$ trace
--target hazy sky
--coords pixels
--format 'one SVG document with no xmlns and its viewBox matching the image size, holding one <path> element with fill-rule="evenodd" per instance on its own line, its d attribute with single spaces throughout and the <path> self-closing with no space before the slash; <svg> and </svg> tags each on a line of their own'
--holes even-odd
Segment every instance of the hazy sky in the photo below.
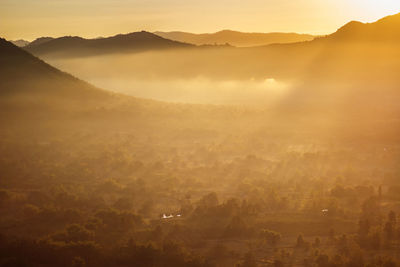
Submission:
<svg viewBox="0 0 400 267">
<path fill-rule="evenodd" d="M 350 20 L 359 20 L 365 22 L 371 22 L 384 16 L 400 12 L 400 0 L 0 0 L 0 36 L 9 39 L 17 39 L 22 38 L 30 40 L 42 36 L 49 36 L 78 35 L 86 37 L 92 37 L 105 36 L 141 30 L 153 31 L 158 30 L 178 30 L 194 32 L 213 32 L 224 29 L 230 29 L 244 31 L 271 32 L 271 31 L 298 32 L 318 34 L 331 33 Z"/>
</svg>

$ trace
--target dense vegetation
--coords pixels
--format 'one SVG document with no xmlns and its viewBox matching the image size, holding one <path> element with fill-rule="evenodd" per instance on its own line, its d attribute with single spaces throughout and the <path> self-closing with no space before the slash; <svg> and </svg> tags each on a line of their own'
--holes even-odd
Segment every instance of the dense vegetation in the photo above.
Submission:
<svg viewBox="0 0 400 267">
<path fill-rule="evenodd" d="M 288 265 L 327 266 L 394 266 L 399 250 L 400 227 L 398 221 L 400 188 L 398 162 L 400 151 L 396 141 L 348 138 L 337 139 L 316 137 L 313 133 L 290 128 L 296 135 L 286 132 L 284 127 L 262 125 L 263 113 L 207 107 L 199 110 L 194 106 L 166 106 L 164 110 L 155 102 L 160 114 L 154 113 L 151 119 L 137 115 L 128 120 L 124 118 L 89 115 L 39 123 L 32 114 L 19 115 L 19 124 L 12 123 L 16 119 L 10 114 L 2 120 L 0 154 L 1 248 L 1 263 L 5 266 L 83 266 L 225 266 Z M 184 110 L 178 119 L 179 110 Z"/>
</svg>

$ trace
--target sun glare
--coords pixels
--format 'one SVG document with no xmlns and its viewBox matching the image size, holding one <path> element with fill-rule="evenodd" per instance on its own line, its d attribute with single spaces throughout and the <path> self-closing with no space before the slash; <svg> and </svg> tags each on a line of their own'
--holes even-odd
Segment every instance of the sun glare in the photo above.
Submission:
<svg viewBox="0 0 400 267">
<path fill-rule="evenodd" d="M 363 14 L 370 16 L 376 17 L 376 18 L 385 16 L 391 14 L 395 14 L 400 12 L 400 1 L 398 0 L 357 0 L 353 1 L 353 8 L 362 11 Z"/>
</svg>

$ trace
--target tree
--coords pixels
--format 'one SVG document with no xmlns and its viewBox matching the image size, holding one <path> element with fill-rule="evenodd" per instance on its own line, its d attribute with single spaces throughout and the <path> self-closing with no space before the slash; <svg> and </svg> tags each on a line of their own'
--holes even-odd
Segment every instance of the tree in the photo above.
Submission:
<svg viewBox="0 0 400 267">
<path fill-rule="evenodd" d="M 84 227 L 78 224 L 73 224 L 66 227 L 65 231 L 58 234 L 53 235 L 51 238 L 55 241 L 61 241 L 69 243 L 69 242 L 73 242 L 86 241 L 93 240 L 94 236 L 93 232 L 88 230 Z"/>
<path fill-rule="evenodd" d="M 214 192 L 212 192 L 202 197 L 199 202 L 199 206 L 212 207 L 217 206 L 218 204 L 218 198 L 216 193 Z"/>
<path fill-rule="evenodd" d="M 385 239 L 388 241 L 392 240 L 394 232 L 393 226 L 391 222 L 389 221 L 388 220 L 385 224 L 384 228 L 383 230 L 385 235 Z"/>
<path fill-rule="evenodd" d="M 390 222 L 394 225 L 398 224 L 397 223 L 396 217 L 396 213 L 394 211 L 390 211 L 388 215 L 388 218 L 389 222 Z"/>
<path fill-rule="evenodd" d="M 369 239 L 370 243 L 369 243 L 371 248 L 376 249 L 374 250 L 379 250 L 381 247 L 381 237 L 380 232 L 376 230 L 370 235 Z"/>
<path fill-rule="evenodd" d="M 278 259 L 275 259 L 273 263 L 273 266 L 276 267 L 283 267 L 284 265 L 282 261 Z"/>
<path fill-rule="evenodd" d="M 317 256 L 316 262 L 318 267 L 325 267 L 329 266 L 329 258 L 328 256 L 324 254 L 321 254 Z"/>
<path fill-rule="evenodd" d="M 383 231 L 385 240 L 385 244 L 388 246 L 390 246 L 391 241 L 396 238 L 396 214 L 392 211 L 390 211 L 388 215 L 388 219 L 384 226 Z"/>
<path fill-rule="evenodd" d="M 247 235 L 248 231 L 249 230 L 247 226 L 240 216 L 234 216 L 231 221 L 227 226 L 225 229 L 225 236 L 228 237 L 242 237 L 246 235 Z"/>
<path fill-rule="evenodd" d="M 280 233 L 273 231 L 265 229 L 264 229 L 262 230 L 261 231 L 261 236 L 267 243 L 268 244 L 272 246 L 276 246 L 279 241 L 280 241 L 281 237 Z"/>
<path fill-rule="evenodd" d="M 309 242 L 305 241 L 302 234 L 299 234 L 298 238 L 297 236 L 296 247 L 298 248 L 302 248 L 309 249 L 310 245 Z"/>
<path fill-rule="evenodd" d="M 360 237 L 366 237 L 369 233 L 370 228 L 370 224 L 368 219 L 360 219 L 359 224 L 359 229 L 358 234 L 359 232 Z"/>
<path fill-rule="evenodd" d="M 339 254 L 344 255 L 348 255 L 349 251 L 348 244 L 347 236 L 346 235 L 342 235 L 338 240 L 336 246 L 339 253 Z"/>
<path fill-rule="evenodd" d="M 84 241 L 92 240 L 94 237 L 94 233 L 90 231 L 78 224 L 71 224 L 73 225 L 69 225 L 66 230 L 67 234 L 67 241 L 71 242 Z"/>
<path fill-rule="evenodd" d="M 256 267 L 257 265 L 257 264 L 252 253 L 251 252 L 247 252 L 244 256 L 244 257 L 243 261 L 239 264 L 238 263 L 237 267 Z"/>
<path fill-rule="evenodd" d="M 86 264 L 85 260 L 80 257 L 75 257 L 74 259 L 73 257 L 72 263 L 72 267 L 85 267 L 86 265 Z"/>
<path fill-rule="evenodd" d="M 319 237 L 316 237 L 314 243 L 312 244 L 314 248 L 316 248 L 320 247 L 321 243 L 321 242 Z"/>
</svg>

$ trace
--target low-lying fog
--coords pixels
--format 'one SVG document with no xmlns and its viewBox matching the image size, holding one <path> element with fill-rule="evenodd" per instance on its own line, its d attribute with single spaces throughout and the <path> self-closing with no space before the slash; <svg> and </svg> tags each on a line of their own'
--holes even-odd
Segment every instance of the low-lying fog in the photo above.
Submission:
<svg viewBox="0 0 400 267">
<path fill-rule="evenodd" d="M 217 79 L 208 77 L 200 73 L 197 75 L 175 75 L 179 71 L 158 75 L 159 71 L 157 69 L 160 65 L 152 67 L 147 60 L 145 65 L 137 62 L 143 61 L 143 55 L 139 54 L 137 55 L 133 54 L 131 55 L 90 57 L 69 59 L 58 59 L 46 58 L 45 60 L 54 66 L 94 85 L 100 88 L 137 97 L 172 102 L 207 104 L 237 104 L 241 105 L 268 104 L 273 104 L 286 95 L 289 89 L 289 84 L 275 79 L 273 77 L 257 78 L 229 79 L 225 77 Z M 185 66 L 182 66 L 182 73 L 185 73 Z"/>
<path fill-rule="evenodd" d="M 173 102 L 211 104 L 260 104 L 271 103 L 284 94 L 287 88 L 285 84 L 278 82 L 273 79 L 266 79 L 261 81 L 255 80 L 242 81 L 238 80 L 229 80 L 221 81 L 213 80 L 203 77 L 187 79 L 173 79 L 165 80 L 161 79 L 141 80 L 124 78 L 85 76 L 84 79 L 99 87 L 114 91 L 115 92 L 127 94 L 138 97 Z"/>
<path fill-rule="evenodd" d="M 360 103 L 364 103 L 365 107 L 382 102 L 376 101 L 376 97 L 385 97 L 397 91 L 399 79 L 396 71 L 400 64 L 392 58 L 398 58 L 399 52 L 391 46 L 356 46 L 352 45 L 326 46 L 321 45 L 310 51 L 301 46 L 293 46 L 289 50 L 275 49 L 242 49 L 226 48 L 204 49 L 184 49 L 152 51 L 136 53 L 112 54 L 79 58 L 47 56 L 42 59 L 56 67 L 91 83 L 100 88 L 138 97 L 173 102 L 208 104 L 230 104 L 271 106 L 284 104 L 290 106 L 300 103 L 302 99 L 308 98 L 321 108 L 326 108 L 326 103 L 339 101 L 351 108 L 355 98 Z M 335 110 L 343 110 L 337 104 L 331 106 Z M 382 95 L 382 89 L 387 92 Z M 367 71 L 370 75 L 366 76 Z"/>
</svg>

